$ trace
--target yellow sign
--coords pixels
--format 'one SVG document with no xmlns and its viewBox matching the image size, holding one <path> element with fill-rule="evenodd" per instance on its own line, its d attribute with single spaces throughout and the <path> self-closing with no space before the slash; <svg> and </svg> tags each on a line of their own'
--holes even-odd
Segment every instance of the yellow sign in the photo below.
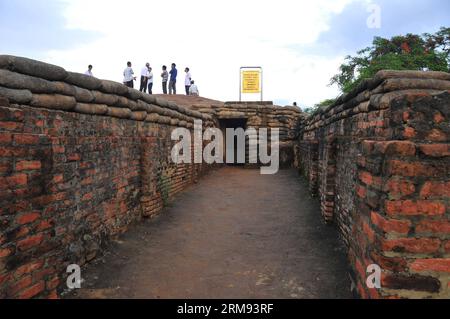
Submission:
<svg viewBox="0 0 450 319">
<path fill-rule="evenodd" d="M 259 71 L 242 71 L 242 93 L 261 93 L 261 85 L 260 87 L 261 79 L 261 72 Z"/>
</svg>

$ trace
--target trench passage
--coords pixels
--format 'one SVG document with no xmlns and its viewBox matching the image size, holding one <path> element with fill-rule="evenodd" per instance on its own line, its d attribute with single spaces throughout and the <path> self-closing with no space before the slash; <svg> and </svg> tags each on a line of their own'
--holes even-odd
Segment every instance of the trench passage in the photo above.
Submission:
<svg viewBox="0 0 450 319">
<path fill-rule="evenodd" d="M 226 167 L 213 172 L 178 196 L 173 204 L 158 217 L 135 226 L 119 239 L 110 245 L 105 256 L 91 264 L 83 272 L 83 288 L 68 298 L 256 298 L 350 298 L 350 284 L 348 278 L 345 251 L 338 239 L 335 229 L 322 223 L 319 206 L 316 200 L 310 198 L 307 186 L 294 170 L 284 170 L 275 175 L 260 175 L 259 170 L 252 170 L 235 167 Z"/>
</svg>

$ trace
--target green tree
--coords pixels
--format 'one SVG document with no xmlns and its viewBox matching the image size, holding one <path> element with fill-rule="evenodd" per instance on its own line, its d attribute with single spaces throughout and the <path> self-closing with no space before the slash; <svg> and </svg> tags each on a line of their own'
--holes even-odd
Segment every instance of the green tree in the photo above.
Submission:
<svg viewBox="0 0 450 319">
<path fill-rule="evenodd" d="M 304 109 L 304 112 L 310 114 L 315 114 L 317 111 L 328 108 L 330 106 L 335 103 L 336 100 L 334 99 L 328 99 L 314 105 L 313 107 L 309 107 Z"/>
<path fill-rule="evenodd" d="M 390 39 L 375 37 L 372 46 L 366 48 L 358 52 L 356 56 L 350 56 L 346 57 L 346 62 L 340 66 L 340 72 L 331 79 L 331 84 L 337 84 L 343 93 L 347 93 L 354 89 L 358 84 L 364 80 L 373 77 L 379 70 L 420 70 L 443 71 L 448 72 L 450 63 L 450 28 L 442 28 L 436 34 L 425 34 L 421 35 L 409 34 L 402 36 L 396 36 Z"/>
</svg>

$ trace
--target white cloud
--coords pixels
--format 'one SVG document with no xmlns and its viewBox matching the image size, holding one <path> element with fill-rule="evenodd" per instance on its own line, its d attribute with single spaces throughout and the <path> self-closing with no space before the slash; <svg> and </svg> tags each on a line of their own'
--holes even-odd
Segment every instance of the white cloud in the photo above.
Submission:
<svg viewBox="0 0 450 319">
<path fill-rule="evenodd" d="M 343 58 L 338 56 L 332 59 L 316 55 L 300 55 L 287 46 L 313 45 L 320 35 L 329 28 L 328 22 L 331 16 L 342 11 L 352 0 L 326 0 L 310 1 L 288 0 L 268 1 L 264 0 L 226 1 L 196 0 L 149 1 L 133 0 L 124 1 L 60 0 L 67 4 L 64 14 L 68 28 L 100 32 L 103 36 L 95 42 L 69 50 L 47 52 L 49 61 L 75 71 L 84 72 L 87 64 L 93 64 L 95 73 L 98 77 L 121 81 L 121 75 L 127 60 L 133 61 L 136 74 L 147 61 L 152 64 L 156 76 L 162 66 L 176 62 L 180 71 L 189 66 L 202 94 L 208 97 L 221 100 L 237 100 L 239 90 L 239 68 L 244 65 L 260 65 L 264 67 L 265 99 L 298 101 L 302 105 L 310 105 L 337 94 L 337 89 L 327 87 L 330 78 L 336 71 Z M 182 92 L 184 80 L 182 76 L 177 87 Z M 155 90 L 160 91 L 158 81 Z"/>
</svg>

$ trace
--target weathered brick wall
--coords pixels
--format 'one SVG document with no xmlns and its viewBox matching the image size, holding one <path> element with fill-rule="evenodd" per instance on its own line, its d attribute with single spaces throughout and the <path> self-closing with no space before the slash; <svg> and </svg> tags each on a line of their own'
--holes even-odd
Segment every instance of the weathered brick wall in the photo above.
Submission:
<svg viewBox="0 0 450 319">
<path fill-rule="evenodd" d="M 0 298 L 57 297 L 65 286 L 66 269 L 69 264 L 83 265 L 96 257 L 110 238 L 127 230 L 130 224 L 159 213 L 167 202 L 176 194 L 198 179 L 210 168 L 206 165 L 196 164 L 174 165 L 170 159 L 172 146 L 171 131 L 179 126 L 192 129 L 194 119 L 203 119 L 205 127 L 214 125 L 211 117 L 126 88 L 122 85 L 67 72 L 61 68 L 21 58 L 0 56 Z"/>
<path fill-rule="evenodd" d="M 450 212 L 449 208 L 450 178 L 449 114 L 450 110 L 450 75 L 445 73 L 425 72 L 397 72 L 383 71 L 373 79 L 364 83 L 355 92 L 340 98 L 337 104 L 306 120 L 303 125 L 297 153 L 299 168 L 311 183 L 312 192 L 317 192 L 321 202 L 322 214 L 327 222 L 335 222 L 349 250 L 350 271 L 359 295 L 364 298 L 450 298 L 450 292 Z M 366 268 L 377 263 L 383 270 L 381 289 L 368 289 L 366 283 Z"/>
</svg>

